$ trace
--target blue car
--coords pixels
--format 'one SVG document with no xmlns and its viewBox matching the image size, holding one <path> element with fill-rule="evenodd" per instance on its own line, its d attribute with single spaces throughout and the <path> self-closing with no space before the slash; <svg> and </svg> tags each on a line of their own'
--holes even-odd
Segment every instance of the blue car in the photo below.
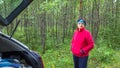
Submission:
<svg viewBox="0 0 120 68">
<path fill-rule="evenodd" d="M 1 32 L 0 33 L 0 68 L 44 68 L 43 62 L 41 56 L 35 52 L 29 49 L 27 46 L 13 38 L 12 37 L 13 33 L 14 35 L 15 30 L 14 30 L 11 36 L 9 36 Z M 3 15 L 0 15 L 0 25 L 3 26 L 7 26 L 12 23 L 12 22 L 27 6 L 34 0 L 15 0 L 17 1 L 21 1 L 21 3 L 10 13 L 7 17 L 3 17 Z M 6 0 L 1 0 L 4 1 L 8 1 Z M 17 25 L 16 26 L 17 28 Z"/>
</svg>

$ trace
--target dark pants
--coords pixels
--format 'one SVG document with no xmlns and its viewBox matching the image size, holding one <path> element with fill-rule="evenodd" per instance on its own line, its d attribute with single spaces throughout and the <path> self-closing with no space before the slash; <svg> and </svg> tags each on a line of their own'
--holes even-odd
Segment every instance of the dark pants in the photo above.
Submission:
<svg viewBox="0 0 120 68">
<path fill-rule="evenodd" d="M 84 57 L 78 57 L 73 55 L 74 64 L 74 68 L 87 68 L 87 64 L 88 56 Z"/>
</svg>

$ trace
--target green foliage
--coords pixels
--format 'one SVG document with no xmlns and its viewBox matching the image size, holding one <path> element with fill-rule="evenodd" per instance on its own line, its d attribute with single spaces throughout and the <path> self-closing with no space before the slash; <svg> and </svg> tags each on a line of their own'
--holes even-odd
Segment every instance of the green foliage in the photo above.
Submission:
<svg viewBox="0 0 120 68">
<path fill-rule="evenodd" d="M 69 43 L 65 43 L 67 44 L 61 45 L 57 48 L 53 48 L 46 51 L 46 54 L 43 54 L 43 59 L 45 64 L 45 68 L 67 68 L 65 67 L 69 68 L 73 68 L 73 62 L 72 55 L 70 51 L 70 47 Z M 70 42 L 69 39 L 68 41 Z M 48 60 L 49 60 L 49 61 L 48 62 Z"/>
<path fill-rule="evenodd" d="M 0 15 L 2 15 L 2 17 L 6 18 L 18 5 L 21 5 L 19 4 L 23 1 L 19 0 L 0 0 L 0 9 L 3 9 L 1 10 L 0 11 Z"/>
<path fill-rule="evenodd" d="M 90 59 L 92 59 L 94 61 L 105 63 L 109 63 L 113 60 L 112 59 L 114 53 L 114 49 L 113 51 L 112 49 L 108 47 L 104 44 L 100 43 L 102 44 L 98 47 L 96 46 L 92 52 L 92 56 L 91 54 Z"/>
<path fill-rule="evenodd" d="M 104 30 L 104 27 L 101 27 L 98 38 L 98 40 L 103 41 L 105 42 L 103 43 L 107 44 L 104 46 L 107 46 L 111 48 L 116 49 L 118 50 L 120 46 L 119 47 L 120 41 L 119 43 L 120 38 L 118 37 L 120 37 L 119 33 L 119 29 L 114 28 L 116 29 L 114 29 L 112 25 L 111 27 L 106 27 Z"/>
<path fill-rule="evenodd" d="M 4 3 L 3 2 L 3 0 L 0 0 L 0 4 Z"/>
<path fill-rule="evenodd" d="M 50 13 L 54 11 L 52 10 L 58 10 L 53 12 L 55 13 L 56 15 L 58 11 L 59 12 L 62 12 L 59 10 L 61 10 L 63 6 L 66 6 L 64 5 L 68 2 L 66 1 L 64 1 L 64 2 L 60 0 L 57 0 L 53 1 L 49 1 L 51 2 L 46 1 L 42 3 L 41 3 L 39 8 L 41 8 L 39 9 L 43 11 L 41 12 L 39 12 L 39 14 L 44 13 L 45 10 L 47 13 Z"/>
<path fill-rule="evenodd" d="M 14 34 L 13 36 L 17 39 L 19 39 L 20 42 L 21 40 L 24 44 L 26 41 L 26 40 L 24 36 L 25 36 L 24 33 L 23 29 L 21 32 L 20 28 L 17 28 L 17 30 Z"/>
</svg>

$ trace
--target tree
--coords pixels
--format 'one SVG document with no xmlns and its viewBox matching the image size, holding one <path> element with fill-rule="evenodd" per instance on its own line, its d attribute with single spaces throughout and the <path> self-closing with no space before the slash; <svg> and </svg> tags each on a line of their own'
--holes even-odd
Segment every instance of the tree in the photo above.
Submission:
<svg viewBox="0 0 120 68">
<path fill-rule="evenodd" d="M 94 0 L 93 4 L 92 13 L 92 20 L 94 20 L 92 23 L 92 27 L 91 25 L 92 29 L 92 34 L 95 42 L 99 31 L 100 22 L 99 13 L 99 9 L 100 1 L 98 1 Z"/>
</svg>

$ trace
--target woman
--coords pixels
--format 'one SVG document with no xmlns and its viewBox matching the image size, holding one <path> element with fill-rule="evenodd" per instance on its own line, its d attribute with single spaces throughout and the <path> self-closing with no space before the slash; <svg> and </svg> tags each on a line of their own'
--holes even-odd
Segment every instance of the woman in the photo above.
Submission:
<svg viewBox="0 0 120 68">
<path fill-rule="evenodd" d="M 92 48 L 93 50 L 94 44 L 91 33 L 86 29 L 85 28 L 86 24 L 85 20 L 81 19 L 80 18 L 77 22 L 77 28 L 74 33 L 71 43 L 71 50 L 73 54 L 74 66 L 74 68 L 87 68 L 87 64 L 89 53 L 91 50 Z"/>
</svg>

